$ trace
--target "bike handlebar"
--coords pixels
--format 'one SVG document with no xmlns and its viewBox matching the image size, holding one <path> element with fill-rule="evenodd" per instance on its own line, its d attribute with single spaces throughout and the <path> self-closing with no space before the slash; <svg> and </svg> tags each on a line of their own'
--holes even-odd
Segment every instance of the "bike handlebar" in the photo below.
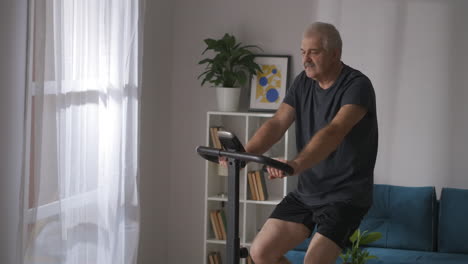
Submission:
<svg viewBox="0 0 468 264">
<path fill-rule="evenodd" d="M 275 168 L 284 171 L 287 175 L 291 175 L 295 172 L 293 168 L 287 164 L 271 158 L 265 156 L 243 152 L 237 152 L 227 151 L 220 149 L 210 147 L 198 146 L 196 149 L 197 153 L 204 158 L 210 161 L 218 163 L 218 158 L 222 156 L 224 157 L 238 159 L 236 160 L 254 162 Z"/>
</svg>

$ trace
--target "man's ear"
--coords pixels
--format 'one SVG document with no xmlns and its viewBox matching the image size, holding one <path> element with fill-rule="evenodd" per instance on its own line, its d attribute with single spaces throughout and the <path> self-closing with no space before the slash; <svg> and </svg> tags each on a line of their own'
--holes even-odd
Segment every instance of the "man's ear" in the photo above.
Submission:
<svg viewBox="0 0 468 264">
<path fill-rule="evenodd" d="M 333 57 L 338 60 L 340 60 L 340 57 L 341 53 L 339 49 L 337 48 L 338 49 L 334 49 L 333 52 Z"/>
</svg>

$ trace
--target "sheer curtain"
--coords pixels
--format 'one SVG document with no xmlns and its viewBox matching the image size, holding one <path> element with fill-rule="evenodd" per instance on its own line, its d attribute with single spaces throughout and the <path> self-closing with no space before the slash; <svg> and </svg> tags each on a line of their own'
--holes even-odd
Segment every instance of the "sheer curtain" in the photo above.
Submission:
<svg viewBox="0 0 468 264">
<path fill-rule="evenodd" d="M 26 138 L 28 148 L 26 152 L 25 201 L 24 263 L 103 264 L 136 263 L 139 225 L 139 204 L 137 191 L 140 77 L 140 54 L 142 10 L 140 0 L 30 0 L 30 34 L 29 105 L 30 135 Z"/>
</svg>

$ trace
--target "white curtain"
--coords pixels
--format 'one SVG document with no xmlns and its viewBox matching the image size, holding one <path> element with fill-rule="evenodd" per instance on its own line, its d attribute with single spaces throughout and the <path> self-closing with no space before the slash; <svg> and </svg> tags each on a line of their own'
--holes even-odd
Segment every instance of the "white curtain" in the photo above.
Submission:
<svg viewBox="0 0 468 264">
<path fill-rule="evenodd" d="M 140 54 L 142 10 L 139 0 L 30 0 L 30 23 L 29 116 L 31 133 L 27 139 L 25 186 L 25 208 L 24 263 L 101 264 L 136 263 L 139 225 L 139 204 L 137 191 L 140 77 Z"/>
</svg>

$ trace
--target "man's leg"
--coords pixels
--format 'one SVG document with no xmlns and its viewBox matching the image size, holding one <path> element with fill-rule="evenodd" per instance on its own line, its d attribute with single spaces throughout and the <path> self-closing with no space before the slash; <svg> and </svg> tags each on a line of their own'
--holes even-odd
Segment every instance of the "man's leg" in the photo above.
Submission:
<svg viewBox="0 0 468 264">
<path fill-rule="evenodd" d="M 304 262 L 306 264 L 331 264 L 335 263 L 341 252 L 349 243 L 349 236 L 358 228 L 363 217 L 367 212 L 369 208 L 367 207 L 357 207 L 345 202 L 336 202 L 325 206 L 323 206 L 314 211 L 314 217 L 317 224 L 317 231 L 314 235 L 308 248 Z"/>
<path fill-rule="evenodd" d="M 335 263 L 341 252 L 341 248 L 334 242 L 328 238 L 324 236 L 319 233 L 315 233 L 310 243 L 304 260 L 304 264 L 331 264 Z"/>
<path fill-rule="evenodd" d="M 289 262 L 283 255 L 307 238 L 310 234 L 310 230 L 305 225 L 298 223 L 281 220 L 273 218 L 269 218 L 255 238 L 252 246 L 250 252 L 251 257 L 256 264 L 288 264 Z"/>
</svg>

